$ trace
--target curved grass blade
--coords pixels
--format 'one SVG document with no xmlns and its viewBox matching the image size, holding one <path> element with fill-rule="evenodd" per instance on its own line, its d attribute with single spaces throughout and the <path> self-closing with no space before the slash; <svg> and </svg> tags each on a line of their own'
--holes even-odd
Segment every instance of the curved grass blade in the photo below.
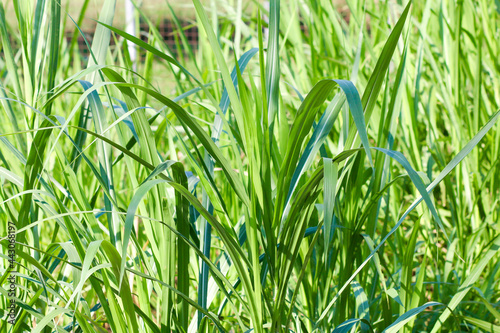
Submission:
<svg viewBox="0 0 500 333">
<path fill-rule="evenodd" d="M 337 85 L 342 89 L 347 99 L 351 113 L 355 121 L 356 127 L 371 165 L 373 165 L 363 112 L 359 95 L 356 88 L 350 81 L 344 80 L 322 80 L 313 87 L 301 105 L 298 111 L 289 136 L 291 139 L 288 143 L 285 157 L 279 174 L 278 183 L 278 188 L 290 188 L 292 179 L 296 169 L 297 162 L 304 139 L 309 132 L 315 117 L 317 109 L 321 106 L 334 87 Z M 287 217 L 290 206 L 290 199 L 286 200 L 289 191 L 281 191 L 277 193 L 275 209 L 275 213 L 273 225 L 276 225 Z"/>
<path fill-rule="evenodd" d="M 404 327 L 404 325 L 427 308 L 433 306 L 435 306 L 444 305 L 438 302 L 428 302 L 423 305 L 419 307 L 410 310 L 406 312 L 402 315 L 392 324 L 386 328 L 383 332 L 384 333 L 395 333 L 399 332 L 400 329 Z"/>
<path fill-rule="evenodd" d="M 49 324 L 54 318 L 63 314 L 71 313 L 70 312 L 70 310 L 63 308 L 57 308 L 45 316 L 38 322 L 36 326 L 32 331 L 32 333 L 39 333 L 46 328 Z"/>
<path fill-rule="evenodd" d="M 411 180 L 414 184 L 428 207 L 441 230 L 446 237 L 449 242 L 449 239 L 447 234 L 438 215 L 435 207 L 425 187 L 425 186 L 417 172 L 412 168 L 408 161 L 402 153 L 395 151 L 383 148 L 374 147 L 373 149 L 380 151 L 400 163 L 407 172 Z"/>
<path fill-rule="evenodd" d="M 295 170 L 292 178 L 287 200 L 288 201 L 293 193 L 302 174 L 308 169 L 321 146 L 326 140 L 328 134 L 332 128 L 345 101 L 345 95 L 337 94 L 329 104 L 319 121 L 314 130 L 311 138 L 307 144 Z"/>
<path fill-rule="evenodd" d="M 358 319 L 349 319 L 338 326 L 331 332 L 334 333 L 348 333 L 352 331 L 354 327 L 360 324 L 362 320 Z"/>
</svg>

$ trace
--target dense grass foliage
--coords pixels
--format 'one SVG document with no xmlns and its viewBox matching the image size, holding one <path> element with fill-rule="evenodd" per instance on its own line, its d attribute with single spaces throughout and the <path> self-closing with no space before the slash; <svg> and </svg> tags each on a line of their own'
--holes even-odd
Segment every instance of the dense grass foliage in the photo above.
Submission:
<svg viewBox="0 0 500 333">
<path fill-rule="evenodd" d="M 371 1 L 271 0 L 268 7 L 261 1 L 193 1 L 189 10 L 200 33 L 199 47 L 193 50 L 182 29 L 174 6 L 164 3 L 179 28 L 175 33 L 179 54 L 168 48 L 154 24 L 137 8 L 137 17 L 151 25 L 146 41 L 117 29 L 116 0 L 103 0 L 88 59 L 80 57 L 76 42 L 89 0 L 82 1 L 80 17 L 69 17 L 57 0 L 15 0 L 8 7 L 0 6 L 0 100 L 2 107 L 0 126 L 1 316 L 0 332 L 500 332 L 500 121 L 500 15 L 498 2 L 483 0 Z M 15 271 L 10 270 L 9 245 L 15 236 Z M 73 39 L 64 38 L 65 26 L 75 26 Z M 131 60 L 129 47 L 137 47 L 141 56 Z M 15 304 L 15 320 L 9 324 L 10 304 Z"/>
</svg>

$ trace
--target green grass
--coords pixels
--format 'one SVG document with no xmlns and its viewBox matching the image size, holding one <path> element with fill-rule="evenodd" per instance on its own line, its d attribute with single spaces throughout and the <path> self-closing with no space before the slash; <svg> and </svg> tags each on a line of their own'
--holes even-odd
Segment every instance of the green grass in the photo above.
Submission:
<svg viewBox="0 0 500 333">
<path fill-rule="evenodd" d="M 175 40 L 186 56 L 174 56 L 155 26 L 153 14 L 140 7 L 136 13 L 151 25 L 147 43 L 125 33 L 117 22 L 121 8 L 115 0 L 103 1 L 96 17 L 84 6 L 70 19 L 56 0 L 16 1 L 0 6 L 0 101 L 3 110 L 0 125 L 0 234 L 2 247 L 0 332 L 500 332 L 500 223 L 500 79 L 499 7 L 485 0 L 391 1 L 386 2 L 293 0 L 271 1 L 268 9 L 262 2 L 235 0 L 231 2 L 194 0 L 182 10 L 165 2 L 157 9 L 178 22 L 188 14 L 201 32 L 199 46 L 193 50 L 180 28 Z M 75 43 L 65 41 L 63 28 L 85 19 L 98 20 L 88 62 L 83 61 Z M 9 270 L 9 221 L 15 223 L 16 274 Z M 132 63 L 126 46 L 133 43 L 146 54 L 145 61 Z M 16 324 L 7 323 L 11 300 L 16 304 Z M 15 299 L 8 294 L 15 278 Z"/>
</svg>

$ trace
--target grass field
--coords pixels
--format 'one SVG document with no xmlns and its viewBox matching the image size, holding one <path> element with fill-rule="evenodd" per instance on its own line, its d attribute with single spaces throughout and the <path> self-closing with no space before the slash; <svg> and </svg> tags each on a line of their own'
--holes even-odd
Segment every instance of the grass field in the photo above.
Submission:
<svg viewBox="0 0 500 333">
<path fill-rule="evenodd" d="M 75 21 L 79 16 L 85 7 L 84 15 L 84 19 L 79 26 L 82 30 L 94 29 L 96 24 L 94 20 L 97 20 L 102 7 L 102 2 L 95 0 L 61 0 L 61 15 L 70 15 Z M 155 23 L 164 18 L 172 18 L 167 6 L 167 2 L 162 0 L 143 0 L 141 1 L 136 1 L 137 6 Z M 178 1 L 170 3 L 175 10 L 177 15 L 187 18 L 195 18 L 192 3 L 188 1 Z M 118 26 L 124 29 L 125 21 L 125 0 L 117 0 L 115 8 L 114 18 L 113 22 Z M 13 11 L 15 2 L 4 0 L 3 4 L 6 11 Z M 6 17 L 8 23 L 17 25 L 16 15 Z M 64 29 L 74 31 L 74 26 L 68 17 L 68 21 Z M 33 11 L 35 10 L 36 2 L 31 1 L 24 3 L 32 5 Z"/>
<path fill-rule="evenodd" d="M 117 0 L 60 2 L 53 0 L 14 0 L 0 5 L 0 182 L 0 242 L 2 246 L 0 270 L 0 332 L 256 332 L 500 332 L 500 80 L 500 8 L 497 2 L 482 0 L 373 1 L 271 0 L 268 7 L 259 1 L 193 0 L 189 3 L 145 2 L 135 13 L 150 25 L 146 41 L 123 32 L 123 3 Z M 184 56 L 176 56 L 155 25 L 163 14 L 178 23 L 175 39 Z M 92 25 L 90 18 L 98 19 L 87 60 L 78 52 L 77 36 Z M 189 43 L 179 21 L 190 17 L 201 34 L 196 48 Z M 132 61 L 127 48 L 134 44 L 145 56 Z"/>
</svg>

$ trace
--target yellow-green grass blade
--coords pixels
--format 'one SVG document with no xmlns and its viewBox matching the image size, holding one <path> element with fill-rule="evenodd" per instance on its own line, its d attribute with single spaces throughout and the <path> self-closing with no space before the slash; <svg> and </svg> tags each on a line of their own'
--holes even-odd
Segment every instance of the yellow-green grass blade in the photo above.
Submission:
<svg viewBox="0 0 500 333">
<path fill-rule="evenodd" d="M 266 123 L 272 128 L 274 123 L 275 115 L 278 109 L 280 92 L 279 89 L 280 67 L 279 45 L 280 31 L 280 0 L 269 0 L 269 32 L 267 48 L 266 68 L 266 83 L 267 109 L 267 116 Z"/>
<path fill-rule="evenodd" d="M 52 92 L 55 85 L 55 80 L 58 69 L 59 63 L 60 36 L 61 24 L 60 25 L 61 18 L 61 4 L 56 1 L 51 1 L 50 14 L 51 19 L 50 22 L 50 35 L 49 58 L 47 85 L 46 88 L 48 92 Z M 32 64 L 34 67 L 35 61 L 35 56 L 37 47 L 32 47 Z M 46 110 L 47 115 L 51 114 L 51 107 L 49 106 Z M 36 37 L 33 42 L 33 45 L 37 45 L 38 41 Z M 39 15 L 37 10 L 37 19 L 40 20 Z M 40 2 L 38 2 L 37 5 L 38 6 Z"/>
<path fill-rule="evenodd" d="M 123 303 L 123 307 L 127 320 L 127 326 L 135 332 L 137 332 L 139 329 L 134 309 L 132 295 L 130 290 L 130 286 L 127 279 L 120 272 L 120 264 L 121 260 L 119 252 L 116 249 L 112 244 L 105 240 L 101 244 L 102 249 L 106 254 L 112 267 L 113 273 L 117 281 L 120 286 L 119 291 Z"/>
<path fill-rule="evenodd" d="M 495 333 L 500 333 L 500 326 L 477 318 L 475 318 L 468 316 L 464 316 L 463 319 L 479 329 L 484 330 L 488 332 Z"/>
<path fill-rule="evenodd" d="M 409 310 L 402 315 L 392 324 L 386 328 L 383 332 L 386 333 L 394 333 L 399 332 L 401 328 L 403 328 L 405 324 L 411 320 L 411 319 L 419 314 L 427 308 L 433 306 L 444 305 L 438 302 L 428 302 L 423 305 L 419 307 Z"/>
</svg>

